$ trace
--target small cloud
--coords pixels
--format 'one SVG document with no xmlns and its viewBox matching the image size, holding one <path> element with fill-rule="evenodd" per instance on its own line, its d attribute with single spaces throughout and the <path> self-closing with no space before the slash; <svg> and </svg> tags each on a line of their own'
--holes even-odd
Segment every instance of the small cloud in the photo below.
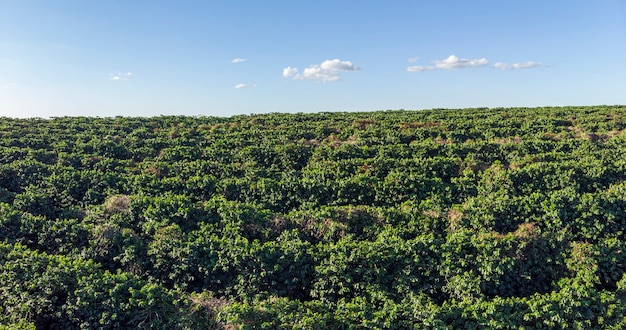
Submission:
<svg viewBox="0 0 626 330">
<path fill-rule="evenodd" d="M 353 62 L 347 61 L 342 61 L 338 59 L 333 59 L 335 60 L 327 60 L 323 62 L 320 66 L 322 70 L 327 71 L 357 71 L 361 69 L 359 68 L 358 68 L 351 63 Z"/>
<path fill-rule="evenodd" d="M 293 76 L 297 74 L 298 70 L 297 68 L 287 67 L 283 69 L 283 77 L 289 77 Z"/>
<path fill-rule="evenodd" d="M 230 62 L 233 63 L 240 63 L 248 61 L 246 60 L 248 59 L 240 58 L 235 58 Z"/>
<path fill-rule="evenodd" d="M 531 62 L 517 63 L 513 64 L 513 68 L 516 69 L 523 69 L 534 68 L 540 66 L 540 63 L 529 61 Z"/>
<path fill-rule="evenodd" d="M 408 72 L 422 72 L 435 69 L 435 67 L 431 66 L 411 66 L 407 67 L 407 69 Z"/>
<path fill-rule="evenodd" d="M 241 83 L 236 85 L 235 86 L 236 89 L 241 89 L 249 87 L 249 85 Z"/>
<path fill-rule="evenodd" d="M 409 58 L 408 61 L 410 63 L 414 63 L 418 61 L 419 59 L 419 57 L 411 57 L 413 58 Z"/>
<path fill-rule="evenodd" d="M 447 70 L 462 69 L 476 67 L 481 67 L 485 66 L 489 63 L 486 58 L 472 59 L 460 58 L 454 55 L 450 55 L 448 58 L 441 60 L 433 61 L 434 65 L 428 66 L 418 66 L 420 65 L 406 67 L 408 72 L 421 72 L 440 69 Z M 409 62 L 414 59 L 417 61 L 417 58 L 410 58 Z"/>
<path fill-rule="evenodd" d="M 510 66 L 508 64 L 500 62 L 496 62 L 493 67 L 497 69 L 505 70 L 509 70 L 510 68 Z"/>
<path fill-rule="evenodd" d="M 307 68 L 300 74 L 297 68 L 287 67 L 283 69 L 283 77 L 292 77 L 295 79 L 310 80 L 314 80 L 318 82 L 327 82 L 341 80 L 340 72 L 348 72 L 361 70 L 360 68 L 355 66 L 351 61 L 342 61 L 338 59 L 334 59 L 332 60 L 327 60 L 318 65 L 312 65 Z"/>
<path fill-rule="evenodd" d="M 13 88 L 17 86 L 17 84 L 15 83 L 7 83 L 0 85 L 0 88 L 5 89 Z"/>
<path fill-rule="evenodd" d="M 510 65 L 506 63 L 499 62 L 494 64 L 494 68 L 503 70 L 507 71 L 508 70 L 527 69 L 531 68 L 535 68 L 541 65 L 540 63 L 529 61 L 530 62 L 516 63 L 512 64 L 514 65 Z"/>
<path fill-rule="evenodd" d="M 128 73 L 124 73 L 110 74 L 112 80 L 116 81 L 129 80 L 133 74 L 130 72 L 126 72 Z"/>
<path fill-rule="evenodd" d="M 443 60 L 434 62 L 437 69 L 443 69 L 447 70 L 468 68 L 475 67 L 480 67 L 485 66 L 489 63 L 485 58 L 475 59 L 471 59 L 459 58 L 454 55 L 450 55 L 449 57 Z"/>
</svg>

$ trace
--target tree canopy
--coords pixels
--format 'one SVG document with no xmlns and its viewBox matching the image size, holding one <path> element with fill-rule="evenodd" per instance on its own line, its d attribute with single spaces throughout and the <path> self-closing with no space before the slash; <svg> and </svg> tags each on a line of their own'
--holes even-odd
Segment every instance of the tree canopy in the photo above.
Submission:
<svg viewBox="0 0 626 330">
<path fill-rule="evenodd" d="M 626 320 L 626 106 L 597 106 L 365 112 L 361 113 L 265 114 L 224 118 L 169 116 L 145 118 L 62 117 L 47 119 L 0 119 L 0 328 L 32 329 L 157 328 L 165 329 L 240 328 L 450 328 L 625 328 Z"/>
</svg>

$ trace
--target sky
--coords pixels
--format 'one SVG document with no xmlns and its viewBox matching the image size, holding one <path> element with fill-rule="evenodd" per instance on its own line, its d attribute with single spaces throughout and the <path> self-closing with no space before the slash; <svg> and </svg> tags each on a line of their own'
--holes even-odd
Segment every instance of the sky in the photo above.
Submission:
<svg viewBox="0 0 626 330">
<path fill-rule="evenodd" d="M 0 0 L 0 117 L 117 116 L 155 116 L 164 115 L 227 116 L 276 112 L 370 111 L 374 110 L 489 107 L 516 107 L 626 104 L 626 0 L 557 0 L 497 1 L 409 0 L 312 1 L 296 0 L 239 1 L 187 0 L 172 1 L 152 0 Z"/>
</svg>

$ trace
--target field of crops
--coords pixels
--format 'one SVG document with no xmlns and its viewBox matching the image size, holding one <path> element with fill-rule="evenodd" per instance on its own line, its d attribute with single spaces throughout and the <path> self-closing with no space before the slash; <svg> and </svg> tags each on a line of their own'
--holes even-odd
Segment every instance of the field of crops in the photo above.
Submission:
<svg viewBox="0 0 626 330">
<path fill-rule="evenodd" d="M 0 325 L 0 329 L 66 329 L 127 328 L 181 329 L 234 328 L 302 329 L 433 328 L 626 328 L 626 106 L 598 106 L 365 112 L 359 113 L 271 114 L 228 117 L 85 118 L 20 119 L 0 118 Z"/>
</svg>

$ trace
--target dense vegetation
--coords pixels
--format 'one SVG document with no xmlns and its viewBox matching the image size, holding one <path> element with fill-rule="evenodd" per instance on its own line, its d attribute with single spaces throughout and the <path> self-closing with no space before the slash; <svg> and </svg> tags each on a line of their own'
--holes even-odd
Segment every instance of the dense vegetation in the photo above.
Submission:
<svg viewBox="0 0 626 330">
<path fill-rule="evenodd" d="M 273 328 L 625 328 L 626 318 L 626 107 L 620 106 L 394 111 L 363 113 L 271 114 L 225 118 L 197 117 L 0 119 L 0 324 L 0 328 L 130 328 L 195 329 L 228 327 Z"/>
</svg>

